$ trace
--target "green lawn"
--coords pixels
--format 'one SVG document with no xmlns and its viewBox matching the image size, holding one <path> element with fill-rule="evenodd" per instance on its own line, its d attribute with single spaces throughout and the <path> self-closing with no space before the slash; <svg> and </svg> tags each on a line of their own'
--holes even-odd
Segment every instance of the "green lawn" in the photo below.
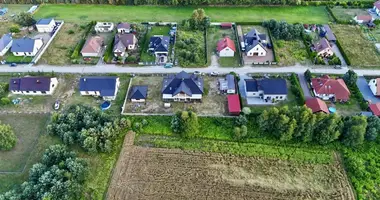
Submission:
<svg viewBox="0 0 380 200">
<path fill-rule="evenodd" d="M 140 59 L 142 63 L 143 62 L 155 62 L 155 56 L 148 53 L 148 48 L 150 40 L 150 38 L 154 35 L 160 35 L 169 36 L 169 34 L 170 28 L 167 26 L 153 26 L 148 32 L 145 37 L 145 42 L 141 48 L 143 48 Z"/>
<path fill-rule="evenodd" d="M 289 65 L 293 65 L 297 63 L 306 63 L 308 60 L 308 55 L 305 46 L 301 40 L 293 40 L 289 41 L 281 40 L 275 40 L 273 41 L 273 45 L 275 52 L 276 56 L 280 65 L 285 65 L 285 66 Z"/>
<path fill-rule="evenodd" d="M 37 19 L 41 18 L 52 17 L 70 22 L 88 21 L 92 20 L 99 21 L 111 21 L 115 22 L 124 21 L 131 22 L 154 21 L 177 21 L 177 22 L 190 17 L 193 10 L 199 7 L 178 7 L 156 6 L 122 6 L 100 5 L 48 5 L 44 4 L 35 15 Z M 316 7 L 312 6 L 306 7 L 299 6 L 295 7 L 289 6 L 270 6 L 266 7 L 260 6 L 254 7 L 204 7 L 206 14 L 210 16 L 213 21 L 224 22 L 222 21 L 237 22 L 248 22 L 268 20 L 270 19 L 285 20 L 291 23 L 299 22 L 318 23 L 325 23 L 330 21 L 324 6 Z"/>
<path fill-rule="evenodd" d="M 21 62 L 30 63 L 33 59 L 33 57 L 29 56 L 15 56 L 10 52 L 9 52 L 4 56 L 6 57 L 4 57 L 7 62 L 12 63 L 17 63 Z"/>
<path fill-rule="evenodd" d="M 332 11 L 335 17 L 339 20 L 346 21 L 353 20 L 353 18 L 357 15 L 368 15 L 368 11 L 367 13 L 366 9 L 358 9 L 360 8 L 354 9 L 349 9 L 338 6 L 333 7 L 335 8 L 331 8 Z"/>
</svg>

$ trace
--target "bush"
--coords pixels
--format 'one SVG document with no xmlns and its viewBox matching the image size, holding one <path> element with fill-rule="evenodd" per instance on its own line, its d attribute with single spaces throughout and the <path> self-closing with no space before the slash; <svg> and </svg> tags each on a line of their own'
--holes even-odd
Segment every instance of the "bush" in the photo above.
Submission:
<svg viewBox="0 0 380 200">
<path fill-rule="evenodd" d="M 10 125 L 2 124 L 0 121 L 0 150 L 9 150 L 13 148 L 15 146 L 17 139 Z"/>
<path fill-rule="evenodd" d="M 295 96 L 298 104 L 300 105 L 304 105 L 305 101 L 305 97 L 304 96 L 303 91 L 299 82 L 299 80 L 296 74 L 294 73 L 292 73 L 290 77 L 290 81 L 292 85 L 291 86 L 291 90 L 292 92 Z"/>
<path fill-rule="evenodd" d="M 198 136 L 199 132 L 199 128 L 198 119 L 196 113 L 189 111 L 181 111 L 183 112 L 178 112 L 174 115 L 173 116 L 171 124 L 171 127 L 174 133 L 181 134 L 182 137 L 188 138 L 192 138 Z"/>
<path fill-rule="evenodd" d="M 72 30 L 68 30 L 67 34 L 68 33 L 70 35 L 74 34 L 75 32 Z"/>
<path fill-rule="evenodd" d="M 344 51 L 344 50 L 341 45 L 338 39 L 336 42 L 336 44 L 337 46 L 347 64 L 347 65 L 351 65 L 351 63 L 348 56 L 347 55 Z"/>
<path fill-rule="evenodd" d="M 0 102 L 1 100 L 1 105 L 7 105 L 11 104 L 11 100 L 7 97 L 5 97 L 1 98 Z"/>
<path fill-rule="evenodd" d="M 19 33 L 20 31 L 20 30 L 19 26 L 15 25 L 12 25 L 9 30 L 11 33 Z"/>
<path fill-rule="evenodd" d="M 137 60 L 136 56 L 135 56 L 131 55 L 133 56 L 128 56 L 126 59 L 127 62 L 129 63 L 133 63 L 137 62 Z"/>
<path fill-rule="evenodd" d="M 80 52 L 82 48 L 86 41 L 85 39 L 81 39 L 80 41 L 76 46 L 71 56 L 71 59 L 76 59 L 80 56 Z"/>
<path fill-rule="evenodd" d="M 113 57 L 113 50 L 114 40 L 113 38 L 109 44 L 108 44 L 104 54 L 104 61 L 108 63 L 109 62 L 110 62 Z"/>
</svg>

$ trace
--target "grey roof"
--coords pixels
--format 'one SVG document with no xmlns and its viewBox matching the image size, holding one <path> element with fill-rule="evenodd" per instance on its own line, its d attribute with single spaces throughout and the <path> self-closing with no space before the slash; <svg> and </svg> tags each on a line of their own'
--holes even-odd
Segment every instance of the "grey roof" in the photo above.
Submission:
<svg viewBox="0 0 380 200">
<path fill-rule="evenodd" d="M 168 51 L 169 47 L 170 38 L 167 36 L 152 36 L 150 39 L 149 46 L 150 50 L 152 47 L 154 52 L 158 51 L 160 52 L 164 52 Z"/>
<path fill-rule="evenodd" d="M 228 90 L 229 89 L 236 89 L 235 80 L 235 79 L 234 75 L 230 74 L 229 73 L 226 77 Z"/>
<path fill-rule="evenodd" d="M 21 78 L 11 78 L 9 84 L 9 90 L 26 91 L 49 91 L 50 89 L 51 78 L 49 77 L 23 77 Z"/>
<path fill-rule="evenodd" d="M 104 77 L 98 76 L 100 77 L 84 77 L 80 78 L 79 86 L 79 90 L 82 91 L 98 91 L 100 92 L 100 96 L 115 96 L 117 77 L 109 76 Z"/>
<path fill-rule="evenodd" d="M 324 28 L 326 32 L 326 36 L 329 41 L 336 41 L 336 38 L 329 26 L 330 25 L 323 25 Z"/>
<path fill-rule="evenodd" d="M 120 28 L 126 29 L 130 29 L 131 27 L 129 23 L 120 23 L 117 25 L 117 29 L 122 29 Z"/>
<path fill-rule="evenodd" d="M 12 36 L 9 32 L 8 34 L 5 34 L 1 37 L 0 42 L 0 51 L 2 51 L 5 47 L 9 45 L 10 42 L 12 42 Z"/>
<path fill-rule="evenodd" d="M 285 79 L 247 79 L 245 80 L 246 84 L 246 90 L 249 92 L 257 92 L 261 90 L 265 93 L 263 94 L 287 94 L 288 92 L 286 81 Z"/>
<path fill-rule="evenodd" d="M 27 38 L 29 37 L 23 37 L 25 38 L 15 39 L 14 39 L 12 44 L 11 51 L 12 52 L 33 52 L 35 41 L 35 39 Z"/>
<path fill-rule="evenodd" d="M 128 46 L 129 45 L 133 45 L 134 43 L 134 39 L 135 35 L 133 34 L 116 34 L 114 44 L 113 51 L 117 50 L 117 49 L 121 51 L 125 51 Z"/>
<path fill-rule="evenodd" d="M 255 29 L 251 29 L 248 33 L 244 35 L 244 40 L 246 47 L 246 52 L 250 51 L 252 49 L 258 45 L 262 46 L 266 51 L 266 49 L 264 43 L 263 45 L 263 40 L 266 40 L 266 36 L 265 34 L 261 34 Z"/>
<path fill-rule="evenodd" d="M 39 25 L 46 25 L 50 24 L 50 22 L 54 19 L 52 18 L 44 18 L 46 19 L 42 19 L 38 20 L 36 24 Z"/>
<path fill-rule="evenodd" d="M 326 49 L 327 48 L 331 48 L 330 44 L 329 43 L 326 39 L 327 38 L 323 38 L 317 43 L 313 44 L 314 47 L 316 52 L 318 52 L 318 53 Z"/>
<path fill-rule="evenodd" d="M 203 94 L 203 78 L 197 76 L 193 74 L 191 75 L 183 71 L 175 75 L 169 75 L 168 77 L 164 78 L 162 90 L 162 94 L 170 94 L 174 96 L 175 95 L 179 93 L 184 93 L 190 96 L 194 94 Z"/>
<path fill-rule="evenodd" d="M 147 97 L 148 86 L 138 85 L 131 87 L 131 91 L 129 95 L 129 99 L 146 99 Z"/>
</svg>

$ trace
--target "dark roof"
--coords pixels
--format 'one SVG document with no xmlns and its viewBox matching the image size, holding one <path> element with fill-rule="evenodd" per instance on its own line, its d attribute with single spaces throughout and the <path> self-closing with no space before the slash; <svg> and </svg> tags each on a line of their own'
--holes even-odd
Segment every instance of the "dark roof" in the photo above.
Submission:
<svg viewBox="0 0 380 200">
<path fill-rule="evenodd" d="M 100 96 L 114 96 L 115 94 L 116 87 L 117 77 L 108 76 L 106 77 L 84 77 L 80 78 L 79 86 L 79 90 L 82 91 L 98 91 L 100 92 Z"/>
<path fill-rule="evenodd" d="M 315 51 L 319 53 L 319 52 L 323 51 L 328 48 L 332 48 L 331 47 L 329 43 L 326 38 L 322 38 L 318 43 L 313 44 L 313 45 L 315 49 Z"/>
<path fill-rule="evenodd" d="M 133 34 L 116 34 L 115 37 L 114 45 L 113 50 L 114 52 L 117 49 L 121 51 L 125 51 L 125 50 L 128 46 L 129 45 L 133 45 L 134 43 L 134 39 L 135 35 Z"/>
<path fill-rule="evenodd" d="M 261 34 L 255 29 L 251 29 L 248 33 L 244 35 L 244 40 L 246 47 L 246 52 L 250 51 L 252 49 L 256 46 L 259 45 L 263 47 L 266 51 L 265 47 L 266 46 L 262 44 L 263 40 L 266 40 L 266 36 L 265 34 Z"/>
<path fill-rule="evenodd" d="M 153 48 L 153 51 L 157 51 L 162 52 L 168 51 L 169 47 L 170 38 L 167 36 L 153 36 L 150 38 L 149 47 L 149 48 Z"/>
<path fill-rule="evenodd" d="M 265 93 L 263 94 L 287 94 L 288 92 L 286 81 L 285 79 L 247 79 L 245 80 L 246 84 L 246 90 L 249 92 L 256 92 L 260 90 L 261 90 Z"/>
<path fill-rule="evenodd" d="M 120 28 L 126 29 L 130 29 L 130 24 L 128 23 L 120 23 L 117 25 L 117 29 L 122 29 Z"/>
<path fill-rule="evenodd" d="M 131 91 L 129 95 L 129 99 L 146 99 L 147 97 L 148 86 L 136 85 L 131 88 Z"/>
<path fill-rule="evenodd" d="M 36 24 L 39 25 L 46 25 L 50 24 L 50 22 L 54 19 L 52 18 L 45 18 L 47 19 L 42 19 L 38 20 Z"/>
<path fill-rule="evenodd" d="M 324 28 L 326 32 L 326 38 L 330 41 L 336 41 L 336 38 L 329 26 L 330 25 L 323 25 Z"/>
<path fill-rule="evenodd" d="M 229 73 L 226 77 L 228 90 L 229 89 L 236 89 L 235 83 L 235 79 L 234 75 L 230 74 Z"/>
<path fill-rule="evenodd" d="M 49 77 L 24 77 L 20 78 L 11 78 L 10 82 L 9 83 L 9 90 L 26 91 L 49 91 L 50 89 L 51 78 Z"/>
<path fill-rule="evenodd" d="M 29 37 L 23 37 L 25 38 L 15 39 L 14 39 L 12 44 L 11 51 L 12 52 L 33 52 L 35 41 L 35 39 L 27 38 Z"/>
<path fill-rule="evenodd" d="M 234 95 L 229 95 L 227 96 L 229 112 L 232 113 L 240 113 L 241 109 L 240 103 L 240 99 L 238 94 L 232 94 Z"/>
<path fill-rule="evenodd" d="M 8 44 L 9 46 L 9 44 L 12 40 L 12 36 L 9 32 L 9 34 L 5 34 L 1 37 L 0 42 L 0 51 L 2 51 Z"/>
<path fill-rule="evenodd" d="M 163 95 L 164 94 L 170 94 L 174 96 L 175 95 L 179 93 L 184 93 L 190 96 L 194 94 L 203 94 L 203 78 L 197 76 L 193 74 L 191 75 L 183 71 L 175 75 L 170 75 L 166 78 L 164 78 L 162 90 Z"/>
</svg>

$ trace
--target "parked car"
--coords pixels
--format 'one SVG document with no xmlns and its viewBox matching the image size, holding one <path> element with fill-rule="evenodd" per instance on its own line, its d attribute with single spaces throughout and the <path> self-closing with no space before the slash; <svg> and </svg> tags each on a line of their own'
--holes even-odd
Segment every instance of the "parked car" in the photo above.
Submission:
<svg viewBox="0 0 380 200">
<path fill-rule="evenodd" d="M 199 71 L 194 71 L 194 75 L 201 75 L 201 72 Z"/>
<path fill-rule="evenodd" d="M 217 72 L 211 72 L 210 75 L 213 76 L 218 76 L 220 74 Z"/>
<path fill-rule="evenodd" d="M 54 105 L 54 109 L 57 110 L 59 110 L 60 106 L 60 102 L 61 101 L 57 100 Z"/>
<path fill-rule="evenodd" d="M 12 63 L 11 62 L 10 67 L 16 67 L 18 65 L 16 63 Z"/>
</svg>

